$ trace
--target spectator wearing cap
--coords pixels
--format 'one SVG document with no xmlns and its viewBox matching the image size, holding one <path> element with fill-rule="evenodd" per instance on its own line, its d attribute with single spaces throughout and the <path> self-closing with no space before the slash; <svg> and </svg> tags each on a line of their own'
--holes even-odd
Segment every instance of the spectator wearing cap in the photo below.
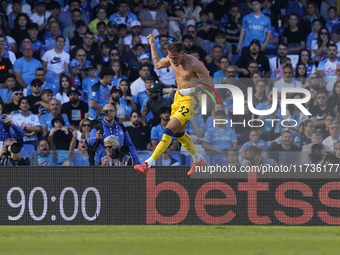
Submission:
<svg viewBox="0 0 340 255">
<path fill-rule="evenodd" d="M 33 49 L 31 44 L 27 44 L 23 46 L 22 54 L 23 52 L 23 57 L 20 58 L 15 61 L 13 68 L 14 72 L 16 76 L 16 79 L 18 83 L 22 88 L 26 88 L 31 82 L 35 77 L 35 73 L 36 69 L 42 67 L 42 66 L 41 62 L 33 58 Z"/>
<path fill-rule="evenodd" d="M 75 59 L 72 59 L 72 60 L 69 65 L 69 69 L 67 73 L 66 71 L 66 74 L 69 75 L 72 83 L 72 86 L 77 87 L 77 88 L 81 86 L 81 80 L 79 76 L 79 75 L 81 71 L 81 66 L 79 62 Z"/>
<path fill-rule="evenodd" d="M 69 120 L 71 130 L 77 130 L 79 127 L 80 121 L 83 119 L 87 119 L 88 117 L 88 103 L 81 101 L 80 98 L 81 94 L 77 88 L 72 87 L 70 91 L 69 91 L 67 95 L 69 98 L 69 102 L 66 103 L 62 105 L 61 110 L 61 114 L 66 114 Z"/>
<path fill-rule="evenodd" d="M 148 36 L 149 34 L 153 34 L 156 36 L 159 34 L 157 30 L 161 22 L 166 22 L 167 20 L 167 14 L 165 11 L 157 10 L 157 6 L 158 6 L 157 0 L 148 0 L 147 3 L 147 8 L 141 9 L 138 14 L 138 19 L 141 23 L 142 27 L 141 34 L 145 36 Z"/>
<path fill-rule="evenodd" d="M 72 24 L 69 25 L 65 27 L 63 31 L 63 35 L 69 39 L 70 41 L 74 37 L 74 33 L 76 29 L 76 25 L 77 21 L 82 20 L 82 14 L 81 10 L 77 9 L 73 9 L 71 13 Z"/>
<path fill-rule="evenodd" d="M 98 22 L 105 22 L 106 26 L 108 24 L 109 20 L 107 17 L 106 7 L 102 6 L 101 5 L 98 9 L 97 7 L 96 18 L 94 20 L 89 23 L 88 27 L 91 32 L 96 36 L 98 33 L 97 26 Z"/>
<path fill-rule="evenodd" d="M 110 48 L 116 48 L 120 51 L 118 52 L 123 52 L 124 47 L 124 43 L 123 38 L 119 37 L 116 33 L 117 25 L 115 21 L 111 21 L 111 20 L 107 23 L 106 32 L 108 32 L 104 35 L 103 40 L 103 41 L 108 43 L 110 46 Z"/>
<path fill-rule="evenodd" d="M 84 99 L 84 101 L 88 101 L 89 95 L 89 91 L 93 85 L 99 81 L 99 78 L 95 76 L 96 70 L 89 61 L 86 61 L 86 64 L 84 64 L 83 69 L 87 76 L 82 82 L 82 88 Z"/>
<path fill-rule="evenodd" d="M 28 27 L 28 32 L 30 40 L 31 38 L 32 43 L 33 53 L 33 57 L 38 60 L 41 60 L 41 49 L 43 48 L 43 44 L 41 40 L 38 39 L 39 27 L 37 23 L 30 23 Z M 20 50 L 22 50 L 22 46 L 21 44 Z"/>
<path fill-rule="evenodd" d="M 49 24 L 50 36 L 45 39 L 45 45 L 43 46 L 41 54 L 56 47 L 56 38 L 60 36 L 59 33 L 59 29 L 60 27 L 58 22 L 54 21 L 53 21 Z M 70 52 L 70 43 L 68 38 L 64 37 L 65 39 L 63 50 L 68 53 Z"/>
<path fill-rule="evenodd" d="M 71 52 L 76 46 L 82 45 L 84 41 L 83 40 L 84 37 L 86 32 L 88 31 L 87 26 L 83 20 L 80 20 L 76 22 L 76 27 L 74 32 L 74 36 L 71 40 L 70 45 Z"/>
<path fill-rule="evenodd" d="M 147 114 L 151 111 L 153 115 L 153 119 L 152 119 L 150 124 L 154 125 L 159 124 L 161 120 L 159 115 L 158 110 L 163 107 L 171 107 L 171 103 L 166 99 L 162 97 L 163 92 L 163 88 L 160 84 L 156 83 L 150 87 L 149 91 L 150 93 L 150 97 L 147 102 L 145 107 L 142 110 L 142 116 L 145 121 Z"/>
<path fill-rule="evenodd" d="M 139 36 L 141 40 L 141 43 L 145 46 L 145 50 L 146 52 L 149 46 L 147 38 L 145 36 L 141 35 L 141 23 L 137 20 L 132 22 L 131 21 L 131 26 L 130 28 L 131 34 L 126 36 L 124 39 L 125 51 L 128 51 L 133 47 L 132 42 L 133 36 Z"/>
<path fill-rule="evenodd" d="M 72 24 L 72 20 L 71 13 L 73 10 L 73 9 L 77 9 L 81 10 L 81 4 L 80 0 L 70 0 L 69 3 L 68 7 L 65 7 L 63 11 L 58 15 L 58 22 L 60 25 L 61 30 L 62 30 L 67 26 L 71 24 Z M 90 18 L 86 10 L 82 10 L 82 20 L 87 24 L 89 24 L 89 18 Z"/>
<path fill-rule="evenodd" d="M 42 128 L 42 135 L 45 136 L 47 132 L 49 132 L 52 128 L 53 127 L 52 120 L 59 115 L 63 118 L 64 122 L 64 125 L 62 126 L 66 126 L 68 128 L 70 127 L 68 118 L 66 115 L 62 115 L 60 114 L 61 106 L 60 101 L 54 98 L 51 98 L 49 102 L 50 112 L 44 114 L 40 116 L 40 121 Z"/>
<path fill-rule="evenodd" d="M 30 16 L 31 22 L 33 23 L 37 23 L 39 26 L 39 32 L 41 32 L 41 33 L 45 30 L 47 25 L 48 25 L 48 19 L 51 15 L 53 13 L 46 11 L 46 4 L 44 0 L 36 0 L 35 2 L 35 6 L 36 12 L 31 15 Z"/>
<path fill-rule="evenodd" d="M 268 58 L 265 56 L 264 52 L 260 51 L 261 49 L 261 45 L 259 40 L 255 39 L 253 40 L 252 40 L 249 46 L 249 51 L 245 49 L 242 53 L 242 54 L 235 64 L 237 72 L 241 73 L 240 77 L 246 77 L 246 75 L 249 75 L 249 71 L 247 69 L 249 61 L 253 61 L 252 60 L 257 62 L 259 67 L 259 72 L 264 73 L 265 78 L 270 76 L 270 67 Z"/>
<path fill-rule="evenodd" d="M 53 141 L 58 152 L 58 165 L 69 165 L 68 157 L 69 158 L 68 152 L 71 141 L 73 136 L 72 133 L 66 125 L 63 115 L 59 114 L 58 113 L 51 121 L 51 125 L 52 127 L 45 136 L 46 140 L 52 137 Z"/>
<path fill-rule="evenodd" d="M 135 64 L 137 65 L 131 65 L 132 61 L 130 61 L 128 66 L 130 66 L 128 77 L 128 79 L 130 83 L 135 81 L 136 80 L 140 77 L 138 68 L 139 68 L 140 65 L 149 65 L 150 73 L 151 76 L 156 77 L 156 80 L 159 80 L 157 75 L 154 70 L 154 67 L 151 65 L 150 54 L 146 52 L 142 52 L 140 56 L 135 60 L 139 61 Z M 162 86 L 166 87 L 165 85 L 161 83 Z"/>
<path fill-rule="evenodd" d="M 307 50 L 311 50 L 311 45 L 313 40 L 317 40 L 319 31 L 322 27 L 321 21 L 318 19 L 314 19 L 312 23 L 312 31 L 307 37 L 306 44 L 306 48 Z"/>
<path fill-rule="evenodd" d="M 120 0 L 118 3 L 118 12 L 115 13 L 110 16 L 109 19 L 111 21 L 115 21 L 117 25 L 121 24 L 125 24 L 128 28 L 131 28 L 131 24 L 133 21 L 137 21 L 137 16 L 129 10 L 128 2 L 124 0 Z"/>
<path fill-rule="evenodd" d="M 35 73 L 35 79 L 39 79 L 42 83 L 42 85 L 41 90 L 48 89 L 50 89 L 55 97 L 58 92 L 59 86 L 59 84 L 55 85 L 46 82 L 46 73 L 45 69 L 41 67 L 42 68 L 38 68 Z M 28 86 L 27 91 L 27 95 L 30 95 L 32 92 L 32 83 L 31 81 L 31 85 Z"/>
<path fill-rule="evenodd" d="M 20 127 L 24 130 L 25 137 L 24 135 L 23 140 L 24 144 L 32 144 L 36 147 L 38 144 L 38 138 L 37 133 L 38 135 L 41 131 L 41 126 L 40 121 L 38 115 L 30 113 L 30 108 L 31 108 L 28 100 L 26 97 L 22 97 L 19 101 L 19 109 L 22 111 L 14 114 L 15 115 L 10 115 L 10 117 L 15 125 L 16 125 Z"/>
<path fill-rule="evenodd" d="M 98 1 L 93 1 L 93 0 L 91 2 L 92 11 L 93 9 L 92 17 L 95 17 L 97 12 L 97 9 L 102 6 L 104 6 L 106 8 L 107 12 L 107 17 L 109 17 L 116 12 L 117 12 L 117 8 L 115 4 L 112 3 L 108 0 L 99 0 L 99 4 Z M 96 5 L 93 8 L 93 2 L 95 2 Z"/>
<path fill-rule="evenodd" d="M 94 119 L 96 118 L 96 111 L 98 110 L 102 110 L 105 105 L 109 103 L 110 99 L 110 87 L 107 85 L 111 85 L 113 79 L 114 73 L 112 69 L 107 68 L 103 68 L 100 73 L 99 78 L 100 78 L 98 82 L 93 85 L 89 91 L 89 118 L 93 120 Z"/>
<path fill-rule="evenodd" d="M 55 40 L 56 44 L 55 48 L 50 50 L 46 51 L 42 57 L 42 60 L 43 66 L 46 71 L 46 81 L 56 86 L 59 84 L 60 76 L 68 70 L 68 66 L 70 62 L 70 55 L 62 49 L 65 45 L 66 38 L 62 36 L 57 36 Z"/>
<path fill-rule="evenodd" d="M 12 89 L 12 99 L 13 99 L 11 103 L 5 104 L 5 108 L 4 111 L 8 113 L 19 110 L 19 102 L 20 100 L 23 96 L 23 91 L 21 87 L 17 86 Z"/>
<path fill-rule="evenodd" d="M 113 86 L 110 92 L 110 100 L 109 102 L 115 106 L 116 110 L 116 117 L 118 118 L 118 122 L 121 123 L 125 120 L 125 112 L 124 108 L 120 105 L 120 99 L 122 96 L 122 92 L 119 86 Z"/>
<path fill-rule="evenodd" d="M 275 55 L 276 53 L 277 47 L 278 49 L 279 37 L 280 37 L 279 32 L 277 28 L 271 24 L 270 29 L 271 33 L 271 37 L 269 40 L 265 53 L 268 55 Z M 263 9 L 262 13 L 270 19 L 272 18 L 272 13 L 270 9 Z"/>
<path fill-rule="evenodd" d="M 237 52 L 241 52 L 242 47 L 247 47 L 254 39 L 258 40 L 261 46 L 261 50 L 264 51 L 268 44 L 271 37 L 271 20 L 261 12 L 261 4 L 260 0 L 250 0 L 251 4 L 251 7 L 253 11 L 252 13 L 243 17 L 242 22 L 242 30 L 240 34 L 238 47 L 237 48 Z"/>
<path fill-rule="evenodd" d="M 36 110 L 34 113 L 35 104 L 36 102 L 41 101 L 41 97 L 42 85 L 43 85 L 42 81 L 38 79 L 33 79 L 30 85 L 30 93 L 27 97 L 29 103 L 31 107 L 31 111 L 35 114 L 39 114 L 38 113 Z M 47 104 L 48 106 L 48 103 Z"/>
<path fill-rule="evenodd" d="M 86 32 L 83 39 L 83 44 L 77 46 L 71 51 L 70 56 L 71 54 L 71 59 L 73 59 L 78 49 L 84 49 L 86 53 L 86 60 L 90 61 L 93 67 L 95 67 L 98 73 L 100 73 L 102 66 L 103 59 L 100 51 L 94 44 L 94 36 L 92 32 Z"/>
</svg>

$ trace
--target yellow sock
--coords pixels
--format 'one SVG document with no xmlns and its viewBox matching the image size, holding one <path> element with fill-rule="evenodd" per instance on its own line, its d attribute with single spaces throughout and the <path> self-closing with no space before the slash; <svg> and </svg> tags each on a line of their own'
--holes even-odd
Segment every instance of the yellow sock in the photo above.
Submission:
<svg viewBox="0 0 340 255">
<path fill-rule="evenodd" d="M 182 132 L 184 133 L 179 133 L 175 134 L 175 137 L 183 146 L 191 155 L 196 155 L 197 153 L 197 151 L 189 135 L 185 132 L 186 133 Z"/>
<path fill-rule="evenodd" d="M 173 138 L 173 134 L 171 130 L 167 129 L 166 129 L 163 135 L 161 140 L 158 144 L 153 153 L 151 156 L 154 160 L 157 160 L 161 155 L 169 146 L 170 145 Z"/>
</svg>

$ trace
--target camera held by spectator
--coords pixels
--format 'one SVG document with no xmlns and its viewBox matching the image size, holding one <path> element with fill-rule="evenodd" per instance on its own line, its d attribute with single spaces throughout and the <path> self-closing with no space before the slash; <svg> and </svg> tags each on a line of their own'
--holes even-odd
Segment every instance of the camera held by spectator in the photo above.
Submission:
<svg viewBox="0 0 340 255">
<path fill-rule="evenodd" d="M 336 142 L 334 145 L 334 152 L 328 151 L 323 154 L 322 153 L 322 147 L 318 144 L 314 144 L 312 147 L 312 152 L 309 156 L 311 160 L 314 164 L 317 164 L 324 165 L 326 161 L 327 162 L 333 164 L 339 164 L 340 162 L 340 142 Z"/>
<path fill-rule="evenodd" d="M 21 157 L 20 154 L 22 148 L 20 144 L 18 143 L 16 139 L 12 138 L 8 138 L 5 142 L 3 147 L 1 148 L 0 153 L 0 164 L 4 166 L 11 166 L 26 165 L 30 165 L 30 161 L 28 157 Z"/>
<path fill-rule="evenodd" d="M 99 165 L 104 166 L 122 166 L 133 165 L 133 160 L 131 155 L 130 154 L 130 150 L 128 146 L 124 145 L 120 146 L 119 140 L 117 136 L 111 135 L 104 139 L 104 146 L 107 154 L 108 155 L 100 159 Z"/>
</svg>

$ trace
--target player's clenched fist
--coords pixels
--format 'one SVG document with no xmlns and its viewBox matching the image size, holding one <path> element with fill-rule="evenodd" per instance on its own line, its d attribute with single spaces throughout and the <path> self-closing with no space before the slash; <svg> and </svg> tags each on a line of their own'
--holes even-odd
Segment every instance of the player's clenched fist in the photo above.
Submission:
<svg viewBox="0 0 340 255">
<path fill-rule="evenodd" d="M 147 37 L 147 38 L 149 42 L 149 44 L 151 44 L 155 43 L 155 38 L 153 34 L 149 34 Z"/>
</svg>

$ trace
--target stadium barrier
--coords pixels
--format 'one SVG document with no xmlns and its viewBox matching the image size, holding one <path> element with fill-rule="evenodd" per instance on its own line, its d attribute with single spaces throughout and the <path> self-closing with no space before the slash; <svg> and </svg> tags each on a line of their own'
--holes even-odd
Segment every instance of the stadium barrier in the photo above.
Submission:
<svg viewBox="0 0 340 255">
<path fill-rule="evenodd" d="M 253 173 L 248 173 L 245 178 L 229 178 L 227 174 L 222 178 L 185 176 L 189 167 L 162 167 L 152 168 L 147 175 L 139 174 L 131 167 L 43 167 L 8 167 L 1 168 L 0 189 L 0 225 L 7 225 L 98 225 L 186 224 L 191 225 L 213 224 L 246 225 L 340 225 L 340 178 L 322 178 L 322 174 L 315 178 L 263 178 Z"/>
</svg>

